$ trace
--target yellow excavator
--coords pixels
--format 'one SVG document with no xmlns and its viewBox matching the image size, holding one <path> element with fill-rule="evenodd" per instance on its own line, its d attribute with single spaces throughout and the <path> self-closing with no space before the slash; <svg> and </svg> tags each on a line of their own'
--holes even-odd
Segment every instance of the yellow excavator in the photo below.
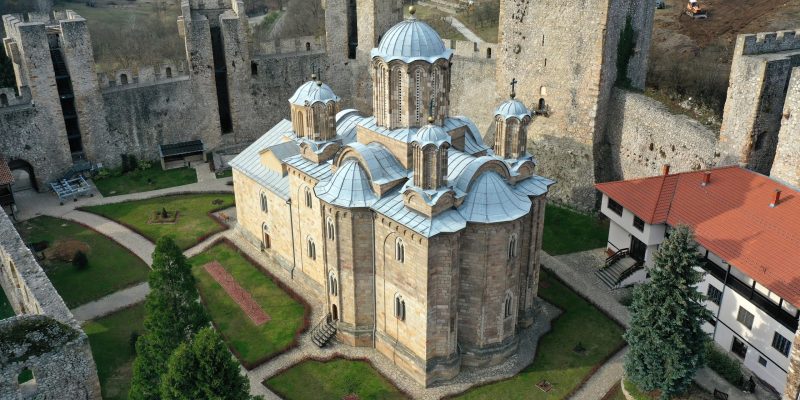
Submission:
<svg viewBox="0 0 800 400">
<path fill-rule="evenodd" d="M 685 11 L 686 15 L 687 15 L 695 19 L 705 19 L 709 17 L 706 10 L 702 9 L 697 0 L 689 0 Z"/>
</svg>

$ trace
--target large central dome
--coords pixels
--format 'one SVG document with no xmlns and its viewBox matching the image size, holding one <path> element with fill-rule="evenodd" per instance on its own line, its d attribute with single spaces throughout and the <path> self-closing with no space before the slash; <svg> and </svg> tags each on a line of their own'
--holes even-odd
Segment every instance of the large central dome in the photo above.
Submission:
<svg viewBox="0 0 800 400">
<path fill-rule="evenodd" d="M 413 15 L 408 19 L 402 21 L 388 30 L 383 37 L 378 47 L 372 50 L 371 57 L 381 57 L 386 63 L 395 60 L 401 60 L 408 63 L 418 60 L 424 60 L 431 63 L 439 59 L 449 59 L 452 54 L 452 50 L 446 48 L 439 34 L 427 24 L 418 20 Z"/>
</svg>

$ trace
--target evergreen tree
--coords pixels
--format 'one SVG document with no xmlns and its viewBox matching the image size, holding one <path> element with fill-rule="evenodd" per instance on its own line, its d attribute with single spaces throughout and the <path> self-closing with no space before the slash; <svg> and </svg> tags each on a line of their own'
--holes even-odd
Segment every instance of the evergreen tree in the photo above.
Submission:
<svg viewBox="0 0 800 400">
<path fill-rule="evenodd" d="M 182 400 L 205 399 L 230 400 L 249 400 L 254 398 L 249 395 L 249 382 L 246 377 L 241 374 L 238 364 L 232 358 L 217 332 L 210 326 L 200 331 L 194 338 L 191 343 L 184 343 L 170 356 L 166 372 L 161 381 L 161 399 L 166 400 Z"/>
<path fill-rule="evenodd" d="M 151 291 L 146 300 L 145 334 L 139 337 L 136 346 L 137 357 L 134 363 L 134 373 L 130 394 L 131 400 L 142 400 L 159 399 L 160 376 L 164 374 L 169 356 L 184 342 L 188 341 L 197 332 L 208 324 L 208 319 L 198 299 L 198 294 L 189 264 L 181 251 L 170 237 L 162 237 L 157 243 L 153 256 L 152 270 L 149 276 L 149 283 Z"/>
<path fill-rule="evenodd" d="M 629 380 L 645 391 L 660 390 L 663 400 L 684 392 L 689 386 L 696 371 L 705 364 L 705 345 L 707 337 L 700 327 L 709 314 L 702 304 L 706 297 L 695 289 L 703 275 L 697 270 L 703 264 L 689 227 L 680 226 L 670 232 L 669 236 L 661 245 L 654 258 L 655 266 L 650 272 L 651 280 L 635 289 L 631 306 L 631 325 L 624 336 L 629 345 L 629 351 L 625 359 L 625 372 Z"/>
</svg>

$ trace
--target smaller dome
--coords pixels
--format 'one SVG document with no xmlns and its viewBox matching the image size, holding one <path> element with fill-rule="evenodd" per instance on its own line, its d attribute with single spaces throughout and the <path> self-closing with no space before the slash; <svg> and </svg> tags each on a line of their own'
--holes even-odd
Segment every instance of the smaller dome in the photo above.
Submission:
<svg viewBox="0 0 800 400">
<path fill-rule="evenodd" d="M 437 147 L 446 142 L 451 143 L 451 136 L 440 126 L 432 124 L 428 124 L 419 129 L 412 140 L 412 143 L 418 143 L 421 147 L 432 143 L 436 145 Z"/>
<path fill-rule="evenodd" d="M 330 102 L 338 102 L 340 99 L 329 86 L 319 81 L 312 80 L 307 82 L 299 87 L 294 94 L 289 100 L 290 103 L 301 106 L 309 105 L 320 102 L 326 104 Z"/>
<path fill-rule="evenodd" d="M 532 117 L 532 112 L 520 101 L 512 98 L 502 103 L 495 111 L 495 116 L 499 115 L 506 119 L 514 117 L 521 120 L 525 117 Z"/>
</svg>

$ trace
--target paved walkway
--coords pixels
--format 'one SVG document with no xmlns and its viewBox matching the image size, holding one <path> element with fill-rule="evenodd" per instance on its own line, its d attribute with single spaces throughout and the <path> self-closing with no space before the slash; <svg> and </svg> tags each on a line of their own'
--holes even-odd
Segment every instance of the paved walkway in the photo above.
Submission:
<svg viewBox="0 0 800 400">
<path fill-rule="evenodd" d="M 94 214 L 77 210 L 73 210 L 63 215 L 54 215 L 54 216 L 80 223 L 93 229 L 110 238 L 127 249 L 131 250 L 134 254 L 145 262 L 148 266 L 152 266 L 152 253 L 155 247 L 153 243 L 139 234 L 120 224 L 104 217 Z"/>
<path fill-rule="evenodd" d="M 452 16 L 446 18 L 447 21 L 466 38 L 466 40 L 480 44 L 486 43 L 480 37 L 464 25 L 461 21 L 454 17 Z"/>
<path fill-rule="evenodd" d="M 147 281 L 139 284 L 119 291 L 71 310 L 75 318 L 81 323 L 102 317 L 136 304 L 145 300 L 146 295 L 151 291 Z"/>
</svg>

